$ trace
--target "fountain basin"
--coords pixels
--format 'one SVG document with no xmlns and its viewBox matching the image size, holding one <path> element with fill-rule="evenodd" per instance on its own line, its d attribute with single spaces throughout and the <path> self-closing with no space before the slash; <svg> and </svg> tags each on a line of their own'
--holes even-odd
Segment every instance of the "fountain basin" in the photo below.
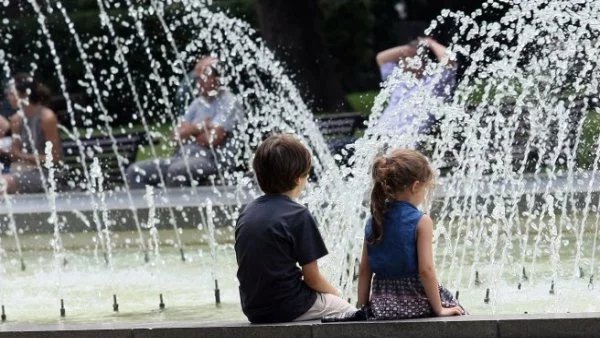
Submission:
<svg viewBox="0 0 600 338">
<path fill-rule="evenodd" d="M 6 252 L 3 271 L 0 275 L 0 299 L 6 310 L 7 320 L 0 328 L 24 324 L 53 324 L 59 321 L 62 325 L 104 323 L 123 325 L 136 325 L 150 322 L 161 325 L 178 321 L 202 323 L 245 321 L 239 302 L 235 257 L 232 245 L 233 234 L 230 227 L 217 228 L 216 239 L 219 243 L 213 260 L 206 232 L 185 228 L 181 234 L 187 260 L 182 262 L 174 242 L 173 231 L 160 230 L 158 235 L 162 244 L 160 248 L 151 248 L 150 262 L 145 263 L 137 242 L 138 238 L 135 231 L 114 232 L 111 241 L 110 266 L 103 261 L 101 248 L 93 240 L 94 232 L 74 234 L 63 238 L 65 251 L 63 255 L 68 262 L 65 266 L 56 261 L 49 243 L 52 239 L 51 234 L 25 234 L 21 239 L 26 270 L 21 271 L 15 245 L 6 238 L 2 238 Z M 554 282 L 552 276 L 553 264 L 551 259 L 539 257 L 533 271 L 529 261 L 526 262 L 528 281 L 521 280 L 521 265 L 516 262 L 504 267 L 484 261 L 477 265 L 480 283 L 471 282 L 473 261 L 471 250 L 467 253 L 464 264 L 443 260 L 443 250 L 436 250 L 439 278 L 453 293 L 459 291 L 459 299 L 470 313 L 479 315 L 534 314 L 600 311 L 600 289 L 588 286 L 590 270 L 584 265 L 584 278 L 574 278 L 570 273 L 574 261 L 568 254 L 575 246 L 575 241 L 571 238 L 569 245 L 561 247 L 560 254 L 569 258 L 561 262 L 561 273 Z M 324 272 L 337 268 L 329 254 L 321 263 Z M 219 284 L 221 303 L 216 307 L 214 295 L 214 278 Z M 59 317 L 60 299 L 64 299 L 66 317 Z M 344 295 L 355 301 L 356 289 L 352 287 Z M 113 294 L 118 296 L 119 312 L 113 312 Z M 165 309 L 159 307 L 159 294 L 164 295 Z M 491 289 L 489 303 L 483 302 L 487 289 Z M 555 293 L 549 294 L 552 282 Z M 460 265 L 466 266 L 460 275 Z M 540 250 L 548 249 L 545 244 Z"/>
</svg>

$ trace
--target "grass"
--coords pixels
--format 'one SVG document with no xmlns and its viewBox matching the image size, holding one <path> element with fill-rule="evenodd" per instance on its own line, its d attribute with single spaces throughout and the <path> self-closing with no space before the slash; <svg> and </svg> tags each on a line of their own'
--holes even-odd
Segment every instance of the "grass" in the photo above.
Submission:
<svg viewBox="0 0 600 338">
<path fill-rule="evenodd" d="M 581 141 L 577 153 L 577 163 L 580 168 L 588 170 L 592 169 L 596 151 L 596 147 L 598 146 L 598 137 L 600 134 L 600 111 L 598 109 L 588 112 L 582 130 Z"/>
<path fill-rule="evenodd" d="M 376 97 L 379 93 L 379 91 L 367 91 L 365 92 L 361 92 L 351 93 L 347 95 L 347 99 L 353 112 L 359 112 L 366 116 L 370 114 L 374 102 Z"/>
<path fill-rule="evenodd" d="M 171 157 L 175 150 L 175 147 L 172 140 L 173 131 L 172 130 L 172 125 L 166 123 L 162 124 L 156 124 L 149 127 L 153 137 L 159 142 L 154 145 L 155 150 L 158 158 L 166 158 Z M 145 160 L 153 158 L 150 146 L 141 146 L 138 152 L 137 157 L 137 161 Z M 139 126 L 139 130 L 143 132 L 143 127 Z"/>
</svg>

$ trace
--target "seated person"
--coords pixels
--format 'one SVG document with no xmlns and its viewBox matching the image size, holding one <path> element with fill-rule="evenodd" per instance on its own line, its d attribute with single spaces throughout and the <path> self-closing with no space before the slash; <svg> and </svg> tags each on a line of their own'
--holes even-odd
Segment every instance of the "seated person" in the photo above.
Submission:
<svg viewBox="0 0 600 338">
<path fill-rule="evenodd" d="M 1 100 L 0 98 L 0 139 L 1 139 L 10 135 L 10 125 L 9 118 L 14 114 L 15 110 L 11 106 L 7 99 Z M 8 87 L 6 83 L 3 83 L 4 92 L 7 96 L 8 93 Z M 1 144 L 0 148 L 2 148 Z"/>
<path fill-rule="evenodd" d="M 9 194 L 18 193 L 36 193 L 43 192 L 47 170 L 44 165 L 46 161 L 45 147 L 47 142 L 52 143 L 52 161 L 55 165 L 60 161 L 62 152 L 58 128 L 58 122 L 55 113 L 50 109 L 46 105 L 50 98 L 50 93 L 47 87 L 32 78 L 29 74 L 22 73 L 16 75 L 9 83 L 7 93 L 7 100 L 12 108 L 23 113 L 13 114 L 10 118 L 12 141 L 10 151 L 0 150 L 4 155 L 8 155 L 11 162 L 10 172 L 2 175 L 1 179 L 5 181 L 3 185 Z"/>
<path fill-rule="evenodd" d="M 235 231 L 235 249 L 238 266 L 237 277 L 240 284 L 239 288 L 242 310 L 251 323 L 268 323 L 313 320 L 330 315 L 337 315 L 357 310 L 340 297 L 340 293 L 320 272 L 317 260 L 328 253 L 317 225 L 309 210 L 297 201 L 306 184 L 312 164 L 312 155 L 306 147 L 292 135 L 272 135 L 260 145 L 255 153 L 252 165 L 260 188 L 265 194 L 248 204 L 237 219 Z"/>
<path fill-rule="evenodd" d="M 199 89 L 199 95 L 190 105 L 180 124 L 175 131 L 174 138 L 181 141 L 182 145 L 176 152 L 172 158 L 166 159 L 148 160 L 134 163 L 127 170 L 127 178 L 130 188 L 136 189 L 143 188 L 147 185 L 157 185 L 163 181 L 168 186 L 190 186 L 190 178 L 196 182 L 204 180 L 218 172 L 219 166 L 225 167 L 231 164 L 234 151 L 230 151 L 234 144 L 232 134 L 236 126 L 243 118 L 243 112 L 234 95 L 220 85 L 215 60 L 209 56 L 199 60 L 194 69 L 194 76 Z"/>
<path fill-rule="evenodd" d="M 376 59 L 383 81 L 387 80 L 397 67 L 403 67 L 404 75 L 413 75 L 400 77 L 400 82 L 396 84 L 376 128 L 395 134 L 404 133 L 417 129 L 421 132 L 430 127 L 432 118 L 425 118 L 425 123 L 416 122 L 418 111 L 416 106 L 411 108 L 411 105 L 422 105 L 423 99 L 414 99 L 420 95 L 427 94 L 426 100 L 435 97 L 445 99 L 451 97 L 456 81 L 457 68 L 456 63 L 449 59 L 446 48 L 434 39 L 426 37 L 407 44 L 385 50 L 377 54 Z M 429 74 L 424 70 L 429 61 L 427 57 L 416 58 L 419 44 L 426 46 L 433 54 L 439 63 L 444 67 L 441 73 Z"/>
<path fill-rule="evenodd" d="M 10 133 L 10 124 L 9 120 L 11 116 L 12 116 L 14 112 L 11 108 L 9 103 L 5 100 L 1 101 L 0 102 L 0 138 L 4 137 Z"/>
<path fill-rule="evenodd" d="M 4 101 L 0 101 L 0 173 L 8 173 L 10 168 L 10 162 L 8 154 L 10 150 L 12 141 L 10 137 L 10 124 L 9 119 L 13 112 L 9 104 L 6 100 L 2 100 Z M 8 109 L 4 108 L 8 105 Z"/>
<path fill-rule="evenodd" d="M 187 108 L 194 99 L 195 99 L 196 93 L 195 71 L 191 69 L 191 71 L 181 77 L 178 89 L 177 89 L 175 97 L 174 97 L 172 109 L 176 115 L 185 115 Z"/>
</svg>

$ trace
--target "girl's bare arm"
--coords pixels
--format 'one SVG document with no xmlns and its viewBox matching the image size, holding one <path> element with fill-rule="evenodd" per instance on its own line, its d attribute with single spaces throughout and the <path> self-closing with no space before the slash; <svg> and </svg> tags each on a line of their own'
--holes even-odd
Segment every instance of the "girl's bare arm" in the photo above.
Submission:
<svg viewBox="0 0 600 338">
<path fill-rule="evenodd" d="M 370 293 L 372 277 L 373 274 L 368 261 L 367 245 L 366 240 L 363 244 L 362 254 L 360 264 L 358 284 L 358 297 L 357 304 L 359 308 L 369 303 L 370 299 Z"/>
<path fill-rule="evenodd" d="M 436 315 L 443 316 L 462 315 L 462 309 L 458 307 L 448 308 L 443 308 L 442 306 L 437 278 L 434 264 L 432 242 L 433 236 L 433 222 L 428 215 L 424 215 L 418 223 L 417 232 L 417 247 L 419 270 L 419 275 L 429 301 Z"/>
</svg>

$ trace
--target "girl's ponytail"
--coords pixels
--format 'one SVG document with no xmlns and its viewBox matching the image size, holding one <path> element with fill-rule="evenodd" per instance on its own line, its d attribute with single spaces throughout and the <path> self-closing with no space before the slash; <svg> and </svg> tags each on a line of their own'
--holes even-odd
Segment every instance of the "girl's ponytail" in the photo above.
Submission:
<svg viewBox="0 0 600 338">
<path fill-rule="evenodd" d="M 386 166 L 387 160 L 382 156 L 378 156 L 376 159 L 372 169 L 372 175 L 374 183 L 371 194 L 370 210 L 372 217 L 372 234 L 368 241 L 372 243 L 377 243 L 382 239 L 383 233 L 383 223 L 384 215 L 388 198 L 388 189 L 385 178 L 387 170 Z"/>
<path fill-rule="evenodd" d="M 375 243 L 381 240 L 383 233 L 383 219 L 384 217 L 386 200 L 383 188 L 381 182 L 375 182 L 371 194 L 371 203 L 370 207 L 372 216 L 372 233 L 371 238 L 368 238 L 369 242 Z"/>
</svg>

